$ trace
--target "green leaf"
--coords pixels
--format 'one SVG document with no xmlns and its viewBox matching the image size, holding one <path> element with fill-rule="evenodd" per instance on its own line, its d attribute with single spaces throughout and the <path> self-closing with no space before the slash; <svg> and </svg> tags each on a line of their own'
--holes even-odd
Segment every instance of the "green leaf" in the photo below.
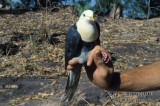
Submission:
<svg viewBox="0 0 160 106">
<path fill-rule="evenodd" d="M 77 12 L 78 18 L 80 16 L 83 11 L 90 9 L 90 5 L 85 3 L 84 1 L 79 1 L 77 7 L 76 5 L 75 9 Z"/>
</svg>

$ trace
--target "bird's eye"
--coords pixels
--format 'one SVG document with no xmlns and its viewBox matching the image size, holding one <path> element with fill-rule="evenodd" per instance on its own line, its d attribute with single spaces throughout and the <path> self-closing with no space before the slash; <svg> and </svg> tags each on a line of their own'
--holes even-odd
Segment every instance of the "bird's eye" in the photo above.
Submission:
<svg viewBox="0 0 160 106">
<path fill-rule="evenodd" d="M 82 15 L 85 17 L 85 14 Z"/>
</svg>

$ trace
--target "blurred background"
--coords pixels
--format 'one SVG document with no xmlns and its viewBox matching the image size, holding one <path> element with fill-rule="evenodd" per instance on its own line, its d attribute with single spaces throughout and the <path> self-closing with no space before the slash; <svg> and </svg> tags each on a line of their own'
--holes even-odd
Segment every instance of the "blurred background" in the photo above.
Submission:
<svg viewBox="0 0 160 106">
<path fill-rule="evenodd" d="M 107 15 L 114 18 L 117 16 L 113 15 L 117 12 L 120 16 L 124 17 L 140 19 L 148 18 L 159 17 L 160 15 L 160 1 L 158 0 L 0 0 L 0 8 L 14 9 L 23 8 L 33 8 L 48 7 L 67 6 L 74 6 L 74 8 L 77 12 L 78 17 L 84 9 L 91 9 L 97 12 L 102 15 Z"/>
</svg>

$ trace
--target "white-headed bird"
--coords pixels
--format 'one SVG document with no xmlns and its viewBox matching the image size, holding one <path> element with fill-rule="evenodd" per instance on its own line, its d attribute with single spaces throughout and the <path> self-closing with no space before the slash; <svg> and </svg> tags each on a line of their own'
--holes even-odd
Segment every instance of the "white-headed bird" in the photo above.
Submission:
<svg viewBox="0 0 160 106">
<path fill-rule="evenodd" d="M 69 70 L 68 73 L 68 78 L 67 85 L 65 90 L 65 94 L 62 97 L 61 102 L 63 102 L 67 100 L 70 101 L 72 98 L 77 88 L 80 77 L 80 76 L 82 65 L 86 62 L 91 51 L 95 46 L 96 45 L 100 45 L 100 41 L 99 39 L 100 33 L 100 29 L 99 24 L 95 21 L 94 20 L 93 15 L 94 15 L 93 11 L 89 10 L 85 10 L 81 15 L 79 19 L 76 24 L 73 25 L 68 32 L 66 36 L 65 53 L 65 70 L 68 64 L 68 61 L 72 59 L 77 59 L 79 64 L 80 65 L 76 65 L 73 70 Z"/>
</svg>

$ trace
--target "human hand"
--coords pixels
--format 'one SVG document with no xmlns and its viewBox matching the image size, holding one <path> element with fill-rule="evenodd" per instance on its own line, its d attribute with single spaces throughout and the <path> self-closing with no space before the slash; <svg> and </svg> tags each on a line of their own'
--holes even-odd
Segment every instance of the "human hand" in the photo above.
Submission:
<svg viewBox="0 0 160 106">
<path fill-rule="evenodd" d="M 87 65 L 86 63 L 85 67 L 88 77 L 92 83 L 100 87 L 101 88 L 106 89 L 108 88 L 112 78 L 112 74 L 114 70 L 113 65 L 111 61 L 111 55 L 108 53 L 106 53 L 104 49 L 99 46 L 96 46 L 91 52 L 88 58 Z M 78 64 L 78 61 L 74 59 L 72 60 L 70 60 L 68 64 L 67 69 L 71 70 L 72 69 Z M 107 55 L 109 59 L 109 61 L 105 64 L 102 58 L 102 54 L 101 54 L 102 52 L 108 54 Z"/>
</svg>

